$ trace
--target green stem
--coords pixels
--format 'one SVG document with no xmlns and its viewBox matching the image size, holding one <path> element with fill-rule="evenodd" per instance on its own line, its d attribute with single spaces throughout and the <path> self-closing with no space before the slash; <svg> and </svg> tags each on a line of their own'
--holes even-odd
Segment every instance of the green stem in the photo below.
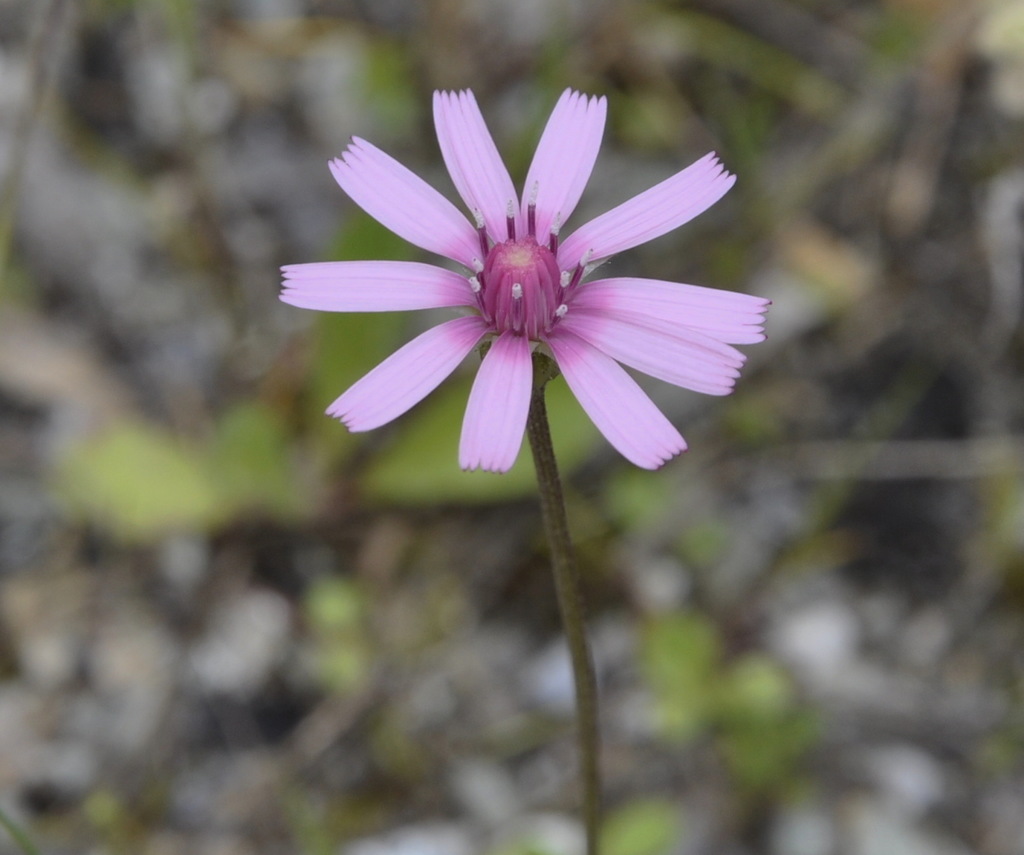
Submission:
<svg viewBox="0 0 1024 855">
<path fill-rule="evenodd" d="M 26 855 L 39 855 L 38 850 L 25 832 L 0 808 L 0 827 L 3 827 L 11 838 Z"/>
<path fill-rule="evenodd" d="M 578 745 L 580 757 L 580 781 L 586 837 L 586 855 L 598 855 L 598 839 L 601 805 L 601 777 L 599 759 L 598 699 L 594 666 L 586 635 L 579 576 L 567 521 L 564 501 L 551 438 L 544 396 L 544 386 L 551 376 L 553 367 L 545 356 L 535 355 L 535 379 L 527 425 L 527 430 L 537 475 L 543 524 L 550 547 L 557 597 L 570 653 L 575 685 Z"/>
</svg>

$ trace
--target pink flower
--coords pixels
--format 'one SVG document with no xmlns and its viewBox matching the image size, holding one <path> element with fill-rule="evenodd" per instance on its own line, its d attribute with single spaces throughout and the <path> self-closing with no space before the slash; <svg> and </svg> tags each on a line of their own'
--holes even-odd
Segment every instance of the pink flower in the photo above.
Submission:
<svg viewBox="0 0 1024 855">
<path fill-rule="evenodd" d="M 731 345 L 761 342 L 767 299 L 679 283 L 626 277 L 584 281 L 590 271 L 612 255 L 661 236 L 697 216 L 722 197 L 735 181 L 711 153 L 664 181 L 585 224 L 561 241 L 561 228 L 576 207 L 595 162 L 605 124 L 606 100 L 565 90 L 542 133 L 520 200 L 471 92 L 434 93 L 435 126 L 445 164 L 476 225 L 433 188 L 381 150 L 357 137 L 329 167 L 342 189 L 372 217 L 412 244 L 457 262 L 466 274 L 423 263 L 390 261 L 343 261 L 285 266 L 282 300 L 295 306 L 326 311 L 362 312 L 453 307 L 465 315 L 439 324 L 405 345 L 342 394 L 327 410 L 354 431 L 372 430 L 402 415 L 438 386 L 481 341 L 491 341 L 472 387 L 462 429 L 459 457 L 462 468 L 505 472 L 513 465 L 522 443 L 532 390 L 532 350 L 539 347 L 553 356 L 573 393 L 600 431 L 617 450 L 638 466 L 653 469 L 687 448 L 684 439 L 619 363 L 673 384 L 712 395 L 729 394 L 746 357 Z"/>
</svg>

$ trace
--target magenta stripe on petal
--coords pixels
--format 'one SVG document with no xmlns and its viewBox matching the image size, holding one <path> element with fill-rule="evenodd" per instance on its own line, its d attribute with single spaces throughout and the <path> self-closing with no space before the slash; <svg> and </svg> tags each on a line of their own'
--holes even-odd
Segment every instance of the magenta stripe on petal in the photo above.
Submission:
<svg viewBox="0 0 1024 855">
<path fill-rule="evenodd" d="M 458 365 L 488 331 L 487 325 L 477 316 L 455 319 L 436 326 L 411 341 L 382 362 L 340 396 L 328 409 L 326 413 L 343 421 L 349 429 L 355 432 L 373 429 L 389 422 L 407 411 L 437 387 Z"/>
<path fill-rule="evenodd" d="M 637 466 L 655 470 L 672 457 L 687 449 L 684 439 L 627 372 L 611 358 L 563 328 L 559 328 L 549 336 L 548 343 L 571 390 L 599 430 L 620 453 Z"/>
<path fill-rule="evenodd" d="M 473 258 L 480 255 L 479 242 L 474 228 L 450 201 L 403 165 L 365 140 L 354 138 L 341 157 L 330 162 L 330 169 L 342 189 L 367 213 L 396 234 L 413 244 L 471 267 Z"/>
<path fill-rule="evenodd" d="M 632 278 L 617 278 L 586 282 L 573 297 L 573 307 L 591 310 L 625 318 L 671 333 L 680 326 L 699 331 L 716 340 L 731 344 L 748 344 L 763 341 L 764 314 L 770 304 L 768 300 L 746 294 L 666 281 Z"/>
<path fill-rule="evenodd" d="M 559 99 L 543 132 L 525 181 L 522 202 L 522 213 L 525 220 L 529 203 L 536 192 L 536 235 L 539 243 L 547 244 L 551 223 L 557 218 L 559 225 L 564 224 L 576 207 L 591 174 L 600 146 L 605 124 L 607 105 L 605 97 L 590 97 L 567 88 Z"/>
<path fill-rule="evenodd" d="M 337 261 L 289 265 L 282 268 L 283 278 L 281 300 L 297 307 L 327 311 L 361 312 L 410 310 L 475 305 L 475 299 L 467 279 L 453 272 L 427 264 L 395 261 Z"/>
<path fill-rule="evenodd" d="M 522 444 L 531 396 L 533 371 L 529 339 L 507 331 L 494 341 L 483 360 L 471 391 L 464 420 L 460 444 L 460 464 L 463 469 L 481 469 L 504 473 L 514 464 Z"/>
<path fill-rule="evenodd" d="M 721 198 L 735 182 L 735 177 L 723 169 L 713 152 L 671 177 L 583 225 L 566 239 L 559 253 L 559 260 L 563 268 L 573 268 L 588 251 L 592 260 L 598 260 L 654 239 L 680 226 L 701 213 Z"/>
<path fill-rule="evenodd" d="M 739 368 L 746 359 L 743 354 L 731 347 L 693 330 L 677 329 L 670 333 L 638 324 L 628 319 L 607 316 L 574 306 L 561 322 L 561 326 L 583 339 L 609 356 L 651 376 L 679 386 L 712 395 L 729 394 L 739 376 Z"/>
<path fill-rule="evenodd" d="M 471 212 L 478 211 L 482 214 L 491 238 L 498 243 L 508 238 L 507 215 L 509 202 L 513 203 L 513 215 L 518 221 L 518 201 L 512 181 L 488 130 L 473 94 L 469 90 L 460 92 L 434 92 L 434 114 L 435 126 L 443 158 L 457 190 Z"/>
</svg>

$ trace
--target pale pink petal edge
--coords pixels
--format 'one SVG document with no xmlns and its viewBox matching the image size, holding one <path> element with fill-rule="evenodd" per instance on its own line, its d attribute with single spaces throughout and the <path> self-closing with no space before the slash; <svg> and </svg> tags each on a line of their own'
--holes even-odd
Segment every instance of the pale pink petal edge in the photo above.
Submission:
<svg viewBox="0 0 1024 855">
<path fill-rule="evenodd" d="M 497 242 L 508 238 L 507 217 L 510 202 L 518 234 L 522 233 L 518 213 L 518 200 L 515 188 L 488 129 L 472 91 L 465 90 L 460 92 L 435 91 L 433 100 L 435 127 L 443 158 L 457 190 L 471 212 L 482 215 L 491 239 Z"/>
<path fill-rule="evenodd" d="M 464 470 L 479 469 L 495 472 L 506 472 L 514 464 L 522 444 L 530 402 L 533 371 L 529 340 L 507 330 L 493 342 L 480 367 L 471 391 L 464 419 L 459 452 L 460 465 Z"/>
<path fill-rule="evenodd" d="M 336 261 L 288 265 L 282 268 L 283 283 L 280 300 L 296 307 L 325 311 L 352 312 L 396 311 L 465 306 L 474 306 L 475 300 L 467 279 L 454 272 L 423 263 L 396 261 Z"/>
<path fill-rule="evenodd" d="M 418 403 L 448 377 L 488 331 L 487 325 L 477 316 L 451 320 L 430 329 L 411 341 L 382 362 L 340 396 L 327 410 L 327 414 L 340 419 L 353 432 L 370 430 L 392 421 Z"/>
<path fill-rule="evenodd" d="M 573 334 L 561 329 L 549 335 L 548 343 L 571 390 L 587 414 L 613 447 L 634 464 L 647 469 L 657 469 L 674 456 L 686 450 L 685 440 L 627 372 L 612 359 Z"/>
</svg>

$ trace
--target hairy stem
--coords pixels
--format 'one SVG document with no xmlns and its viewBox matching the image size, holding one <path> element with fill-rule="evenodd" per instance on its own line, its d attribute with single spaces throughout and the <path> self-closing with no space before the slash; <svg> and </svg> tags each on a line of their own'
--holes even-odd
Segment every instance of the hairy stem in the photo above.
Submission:
<svg viewBox="0 0 1024 855">
<path fill-rule="evenodd" d="M 601 779 L 599 759 L 598 699 L 594 666 L 586 635 L 579 575 L 569 531 L 562 491 L 551 439 L 543 388 L 550 377 L 550 366 L 545 357 L 537 355 L 535 359 L 535 381 L 528 418 L 527 431 L 537 474 L 543 523 L 550 548 L 558 601 L 570 653 L 575 685 L 578 746 L 580 757 L 580 772 L 587 855 L 598 855 L 598 837 L 601 803 Z"/>
</svg>

